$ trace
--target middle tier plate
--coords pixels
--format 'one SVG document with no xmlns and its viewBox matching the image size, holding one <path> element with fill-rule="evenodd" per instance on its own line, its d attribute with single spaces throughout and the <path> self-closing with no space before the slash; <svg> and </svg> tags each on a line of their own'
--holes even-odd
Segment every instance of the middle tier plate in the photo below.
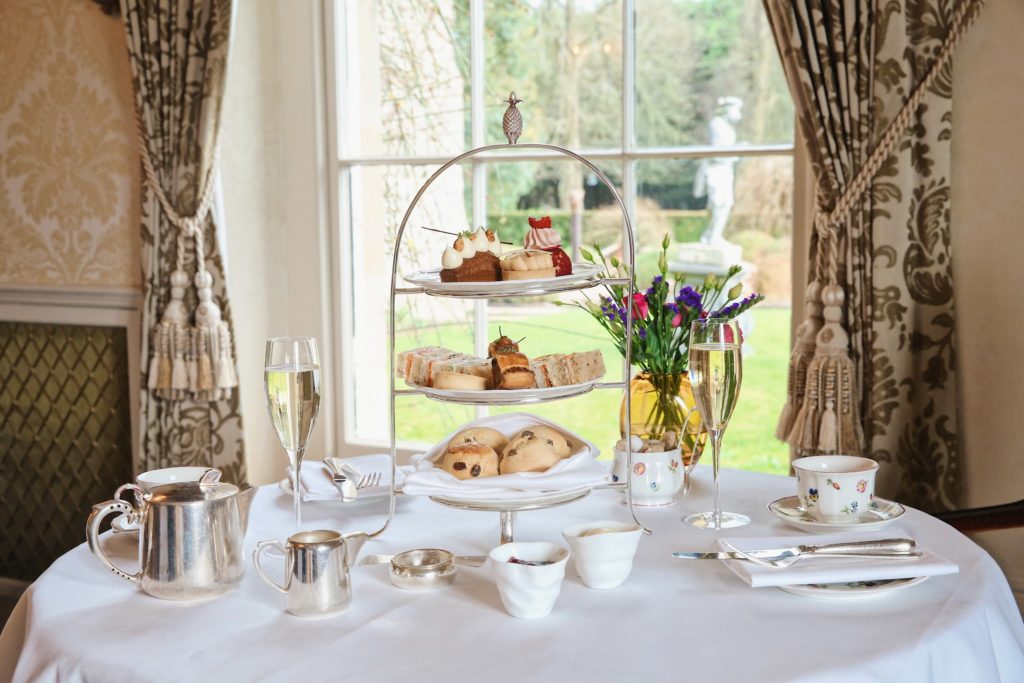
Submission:
<svg viewBox="0 0 1024 683">
<path fill-rule="evenodd" d="M 554 387 L 507 390 L 454 390 L 425 387 L 407 383 L 413 390 L 422 393 L 429 398 L 441 402 L 474 405 L 503 406 L 532 404 L 579 396 L 589 392 L 602 383 L 602 379 L 597 379 L 590 382 Z"/>
<path fill-rule="evenodd" d="M 441 282 L 439 269 L 415 272 L 404 277 L 407 282 L 421 288 L 427 295 L 468 298 L 494 298 L 531 295 L 541 295 L 583 289 L 600 284 L 598 277 L 602 267 L 589 263 L 573 263 L 573 273 L 559 277 L 532 279 L 483 282 Z"/>
</svg>

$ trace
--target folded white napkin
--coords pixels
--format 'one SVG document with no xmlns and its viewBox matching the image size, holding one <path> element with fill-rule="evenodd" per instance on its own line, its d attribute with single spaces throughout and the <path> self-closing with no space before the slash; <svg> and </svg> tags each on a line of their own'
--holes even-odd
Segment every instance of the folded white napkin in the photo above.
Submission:
<svg viewBox="0 0 1024 683">
<path fill-rule="evenodd" d="M 407 475 L 402 486 L 403 492 L 408 495 L 433 495 L 465 500 L 512 501 L 535 497 L 540 493 L 576 491 L 607 483 L 610 479 L 608 468 L 596 460 L 599 450 L 591 443 L 556 424 L 533 415 L 522 413 L 510 413 L 475 420 L 464 425 L 444 438 L 427 453 L 414 456 L 410 461 L 415 470 Z M 466 428 L 486 426 L 510 436 L 531 425 L 545 424 L 567 434 L 582 445 L 581 449 L 568 458 L 561 460 L 545 472 L 527 472 L 464 480 L 459 480 L 449 473 L 435 466 L 434 462 L 442 457 L 451 438 Z"/>
<path fill-rule="evenodd" d="M 774 569 L 760 566 L 745 560 L 724 560 L 725 564 L 738 576 L 753 587 L 838 583 L 931 576 L 958 573 L 957 565 L 926 549 L 918 546 L 924 554 L 919 559 L 887 559 L 820 557 L 806 557 L 783 569 Z M 766 537 L 739 537 L 719 539 L 720 550 L 728 550 L 726 542 L 745 552 L 749 551 L 789 547 L 804 544 L 817 545 L 905 537 L 898 531 L 880 531 L 867 533 L 848 533 L 810 536 Z"/>
<path fill-rule="evenodd" d="M 340 493 L 334 485 L 330 471 L 321 460 L 303 461 L 300 470 L 300 485 L 303 502 L 322 500 L 340 499 Z M 374 454 L 347 458 L 339 458 L 363 475 L 380 472 L 381 476 L 379 485 L 359 490 L 359 497 L 366 498 L 386 495 L 389 490 L 391 477 L 390 457 L 386 454 Z M 406 473 L 412 470 L 410 466 L 398 467 L 396 481 L 401 488 Z M 291 469 L 289 465 L 288 470 L 289 482 L 291 475 Z"/>
</svg>

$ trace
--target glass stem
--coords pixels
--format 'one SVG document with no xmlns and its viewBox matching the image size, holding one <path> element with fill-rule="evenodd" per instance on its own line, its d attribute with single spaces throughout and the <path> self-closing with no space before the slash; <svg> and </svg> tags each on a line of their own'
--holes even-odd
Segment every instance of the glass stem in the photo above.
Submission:
<svg viewBox="0 0 1024 683">
<path fill-rule="evenodd" d="M 304 449 L 288 450 L 288 456 L 290 461 L 292 472 L 293 501 L 295 524 L 295 531 L 301 530 L 301 500 L 300 477 L 300 472 L 304 453 Z"/>
<path fill-rule="evenodd" d="M 713 469 L 713 498 L 714 502 L 713 515 L 713 523 L 716 530 L 721 529 L 721 520 L 722 518 L 720 500 L 720 459 L 721 441 L 723 434 L 723 429 L 710 429 L 710 437 L 712 449 Z"/>
</svg>

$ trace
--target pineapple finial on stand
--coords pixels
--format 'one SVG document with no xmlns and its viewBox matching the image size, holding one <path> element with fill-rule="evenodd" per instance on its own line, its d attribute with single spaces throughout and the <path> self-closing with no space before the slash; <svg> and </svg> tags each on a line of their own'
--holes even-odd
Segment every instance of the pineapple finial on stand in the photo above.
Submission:
<svg viewBox="0 0 1024 683">
<path fill-rule="evenodd" d="M 516 105 L 524 100 L 518 99 L 514 90 L 506 101 L 509 105 L 503 116 L 503 131 L 510 145 L 515 145 L 523 130 L 523 123 L 522 116 Z"/>
</svg>

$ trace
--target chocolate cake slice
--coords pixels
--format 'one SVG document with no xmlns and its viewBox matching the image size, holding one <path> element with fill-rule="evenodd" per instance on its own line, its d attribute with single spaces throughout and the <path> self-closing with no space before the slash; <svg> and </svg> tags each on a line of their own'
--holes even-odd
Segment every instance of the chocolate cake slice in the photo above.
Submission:
<svg viewBox="0 0 1024 683">
<path fill-rule="evenodd" d="M 474 256 L 463 261 L 461 266 L 451 269 L 441 269 L 440 278 L 442 282 L 487 282 L 501 280 L 501 269 L 498 257 L 489 252 L 477 252 Z"/>
</svg>

